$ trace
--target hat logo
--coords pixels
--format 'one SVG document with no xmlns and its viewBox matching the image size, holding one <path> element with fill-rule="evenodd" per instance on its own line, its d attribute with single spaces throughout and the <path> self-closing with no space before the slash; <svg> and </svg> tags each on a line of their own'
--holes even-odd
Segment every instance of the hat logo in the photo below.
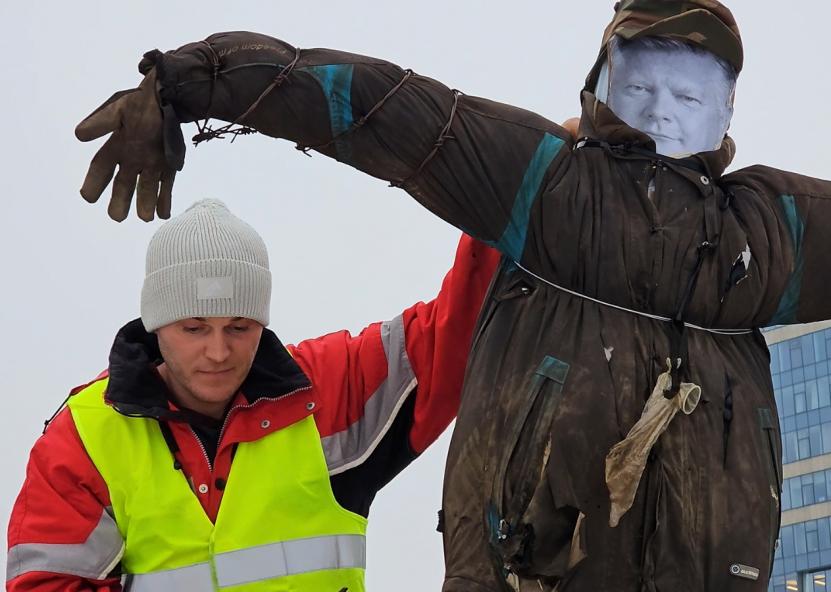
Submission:
<svg viewBox="0 0 831 592">
<path fill-rule="evenodd" d="M 234 285 L 233 278 L 228 275 L 223 277 L 197 278 L 197 300 L 229 299 L 234 297 Z"/>
</svg>

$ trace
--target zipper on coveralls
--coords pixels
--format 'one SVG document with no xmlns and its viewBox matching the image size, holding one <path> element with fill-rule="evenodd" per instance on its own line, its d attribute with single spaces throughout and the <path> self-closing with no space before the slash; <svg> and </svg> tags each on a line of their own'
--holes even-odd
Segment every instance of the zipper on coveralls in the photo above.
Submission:
<svg viewBox="0 0 831 592">
<path fill-rule="evenodd" d="M 655 294 L 654 293 L 658 286 L 656 280 L 659 276 L 661 265 L 659 257 L 663 250 L 661 246 L 663 242 L 662 227 L 659 215 L 658 206 L 656 202 L 659 193 L 660 173 L 661 170 L 666 170 L 666 166 L 657 161 L 653 161 L 651 165 L 651 174 L 647 183 L 647 198 L 650 217 L 650 238 L 649 236 L 651 261 L 650 269 L 651 275 L 649 283 L 648 297 L 650 305 L 654 303 Z"/>
<path fill-rule="evenodd" d="M 733 398 L 732 385 L 729 376 L 725 375 L 725 380 L 726 386 L 723 413 L 723 468 L 727 470 L 727 460 L 730 430 L 734 414 L 733 409 Z"/>
</svg>

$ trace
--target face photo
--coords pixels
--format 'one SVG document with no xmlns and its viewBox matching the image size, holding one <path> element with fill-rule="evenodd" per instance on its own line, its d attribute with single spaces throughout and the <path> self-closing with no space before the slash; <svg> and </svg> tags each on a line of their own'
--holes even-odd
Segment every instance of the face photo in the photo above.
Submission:
<svg viewBox="0 0 831 592">
<path fill-rule="evenodd" d="M 718 148 L 728 128 L 732 114 L 732 100 L 735 78 L 729 71 L 730 67 L 708 52 L 691 48 L 681 43 L 665 42 L 653 43 L 647 41 L 612 42 L 610 64 L 606 76 L 601 76 L 601 82 L 608 81 L 608 105 L 617 116 L 630 126 L 649 135 L 656 142 L 656 152 L 668 156 L 680 156 L 711 151 Z"/>
</svg>

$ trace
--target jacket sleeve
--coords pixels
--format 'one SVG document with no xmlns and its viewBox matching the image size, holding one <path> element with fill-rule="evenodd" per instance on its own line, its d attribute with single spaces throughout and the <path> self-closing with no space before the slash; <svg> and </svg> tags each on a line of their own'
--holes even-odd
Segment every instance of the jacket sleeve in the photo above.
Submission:
<svg viewBox="0 0 831 592">
<path fill-rule="evenodd" d="M 28 463 L 25 481 L 13 508 L 8 529 L 7 588 L 8 592 L 117 592 L 121 590 L 120 579 L 112 576 L 122 554 L 123 544 L 114 520 L 108 512 L 109 497 L 106 485 L 84 450 L 68 409 L 64 409 L 34 446 Z"/>
<path fill-rule="evenodd" d="M 370 325 L 356 337 L 342 331 L 288 347 L 314 385 L 322 404 L 315 414 L 331 474 L 338 474 L 365 463 L 403 413 L 402 408 L 406 406 L 410 417 L 397 448 L 407 448 L 407 463 L 435 440 L 454 418 L 458 409 L 466 361 L 476 320 L 499 258 L 495 250 L 466 236 L 460 242 L 454 266 L 445 278 L 439 295 L 432 302 L 416 304 L 391 321 Z"/>
<path fill-rule="evenodd" d="M 831 318 L 831 301 L 828 290 L 828 280 L 831 262 L 831 182 L 755 165 L 727 177 L 736 187 L 735 203 L 746 226 L 751 229 L 751 241 L 754 237 L 753 228 L 765 236 L 767 244 L 763 248 L 758 239 L 753 247 L 754 257 L 762 262 L 760 273 L 769 298 L 760 311 L 761 324 L 767 326 L 812 322 Z"/>
<path fill-rule="evenodd" d="M 141 68 L 144 72 L 154 63 L 158 72 L 161 102 L 172 105 L 180 122 L 210 118 L 239 122 L 269 136 L 291 140 L 303 149 L 312 149 L 401 187 L 431 211 L 467 233 L 492 244 L 516 259 L 525 240 L 530 206 L 546 184 L 556 181 L 571 151 L 571 137 L 563 128 L 529 111 L 456 92 L 442 84 L 382 60 L 326 49 L 300 50 L 272 37 L 248 32 L 219 33 L 166 54 L 150 51 Z"/>
</svg>

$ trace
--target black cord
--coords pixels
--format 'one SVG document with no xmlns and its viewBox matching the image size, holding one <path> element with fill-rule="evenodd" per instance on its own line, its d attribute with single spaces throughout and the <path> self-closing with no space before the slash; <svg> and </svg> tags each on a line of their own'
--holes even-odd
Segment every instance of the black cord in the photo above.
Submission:
<svg viewBox="0 0 831 592">
<path fill-rule="evenodd" d="M 164 439 L 173 457 L 173 466 L 174 470 L 180 470 L 184 473 L 183 467 L 177 456 L 180 450 L 168 423 L 160 420 L 158 423 Z"/>
</svg>

